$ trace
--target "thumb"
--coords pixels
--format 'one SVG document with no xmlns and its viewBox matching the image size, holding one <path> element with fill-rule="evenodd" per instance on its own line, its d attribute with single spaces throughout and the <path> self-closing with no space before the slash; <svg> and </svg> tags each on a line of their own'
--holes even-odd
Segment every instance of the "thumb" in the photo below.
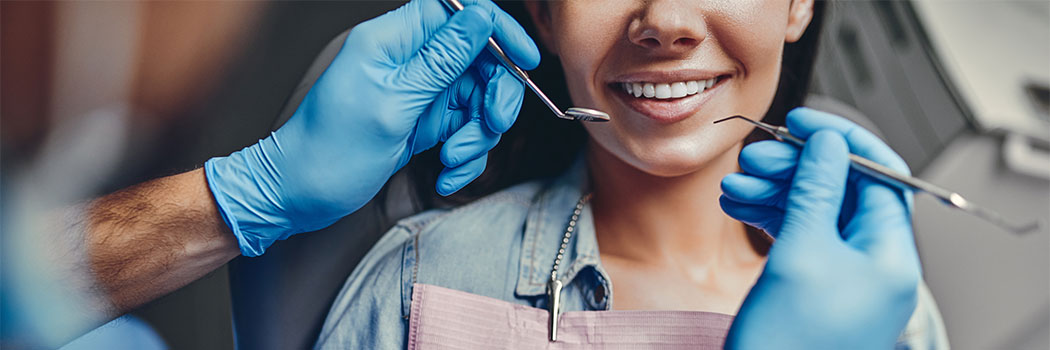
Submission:
<svg viewBox="0 0 1050 350">
<path fill-rule="evenodd" d="M 493 23 L 491 10 L 481 6 L 470 6 L 456 13 L 426 42 L 420 50 L 401 67 L 397 75 L 397 84 L 404 86 L 409 90 L 437 93 L 446 89 L 466 70 L 480 53 L 493 31 Z"/>
<path fill-rule="evenodd" d="M 818 131 L 809 137 L 801 153 L 785 206 L 785 214 L 778 240 L 789 240 L 798 235 L 833 235 L 841 240 L 838 231 L 837 222 L 843 201 L 849 166 L 848 147 L 842 136 L 834 131 Z"/>
</svg>

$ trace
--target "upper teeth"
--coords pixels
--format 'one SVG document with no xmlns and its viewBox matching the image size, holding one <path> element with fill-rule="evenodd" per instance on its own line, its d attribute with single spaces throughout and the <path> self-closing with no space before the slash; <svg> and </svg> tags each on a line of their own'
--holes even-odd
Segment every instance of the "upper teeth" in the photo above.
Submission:
<svg viewBox="0 0 1050 350">
<path fill-rule="evenodd" d="M 632 94 L 636 97 L 642 97 L 662 99 L 674 98 L 678 98 L 696 94 L 702 92 L 707 88 L 712 87 L 717 81 L 717 77 L 705 80 L 699 80 L 668 83 L 645 83 L 641 82 L 623 83 L 622 84 L 627 94 Z"/>
</svg>

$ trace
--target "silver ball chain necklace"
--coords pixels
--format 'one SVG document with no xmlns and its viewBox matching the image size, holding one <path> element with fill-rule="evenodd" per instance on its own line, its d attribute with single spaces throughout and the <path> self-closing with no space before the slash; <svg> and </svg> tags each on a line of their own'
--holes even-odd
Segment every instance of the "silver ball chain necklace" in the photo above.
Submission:
<svg viewBox="0 0 1050 350">
<path fill-rule="evenodd" d="M 560 307 L 560 295 L 564 285 L 558 278 L 558 271 L 571 237 L 576 228 L 577 222 L 581 214 L 584 207 L 593 195 L 589 193 L 582 196 L 577 202 L 570 220 L 566 228 L 556 257 L 553 266 L 547 288 L 548 306 L 549 318 L 548 322 L 549 330 L 549 340 L 552 342 L 557 341 L 558 320 L 561 312 Z"/>
</svg>

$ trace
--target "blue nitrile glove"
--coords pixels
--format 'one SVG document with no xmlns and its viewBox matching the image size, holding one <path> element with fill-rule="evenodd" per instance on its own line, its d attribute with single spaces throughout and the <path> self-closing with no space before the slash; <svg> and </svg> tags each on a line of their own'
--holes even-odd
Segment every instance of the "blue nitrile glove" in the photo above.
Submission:
<svg viewBox="0 0 1050 350">
<path fill-rule="evenodd" d="M 765 269 L 745 300 L 730 330 L 726 349 L 891 349 L 906 325 L 917 303 L 917 287 L 921 277 L 920 264 L 914 243 L 910 215 L 910 191 L 902 191 L 855 172 L 849 172 L 848 151 L 906 173 L 910 172 L 904 161 L 872 133 L 842 118 L 810 109 L 800 108 L 788 113 L 787 125 L 793 134 L 808 141 L 803 149 L 775 141 L 764 141 L 745 146 L 739 158 L 743 174 L 730 174 L 723 179 L 721 204 L 724 211 L 734 218 L 762 229 L 777 239 L 771 248 Z"/>
<path fill-rule="evenodd" d="M 437 0 L 415 0 L 397 9 L 353 28 L 338 55 L 315 84 L 288 122 L 264 140 L 226 157 L 213 158 L 205 164 L 207 179 L 224 219 L 238 239 L 243 256 L 258 256 L 274 242 L 294 234 L 324 228 L 366 204 L 393 174 L 418 153 L 445 141 L 440 154 L 446 169 L 438 176 L 437 191 L 444 195 L 457 191 L 483 172 L 487 153 L 514 122 L 524 95 L 524 86 L 488 53 L 481 55 L 489 37 L 494 35 L 512 59 L 525 69 L 535 68 L 539 61 L 539 50 L 516 21 L 488 0 L 466 0 L 466 9 L 453 15 Z"/>
</svg>

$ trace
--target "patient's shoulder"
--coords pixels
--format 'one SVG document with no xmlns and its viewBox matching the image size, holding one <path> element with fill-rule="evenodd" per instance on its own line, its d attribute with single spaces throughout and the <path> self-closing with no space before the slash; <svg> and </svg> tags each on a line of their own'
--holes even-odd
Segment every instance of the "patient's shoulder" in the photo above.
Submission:
<svg viewBox="0 0 1050 350">
<path fill-rule="evenodd" d="M 523 218 L 533 199 L 540 190 L 543 185 L 540 181 L 533 181 L 517 185 L 489 195 L 461 206 L 450 209 L 439 209 L 431 210 L 409 217 L 398 222 L 398 226 L 412 233 L 424 233 L 439 232 L 461 226 L 473 226 L 494 221 L 498 224 L 505 218 L 519 216 Z"/>
<path fill-rule="evenodd" d="M 412 283 L 425 283 L 503 299 L 514 290 L 514 283 L 519 263 L 523 231 L 528 213 L 535 197 L 543 187 L 544 182 L 530 182 L 515 186 L 453 209 L 426 212 L 402 221 L 398 225 L 413 235 L 407 245 L 405 268 L 412 270 Z"/>
<path fill-rule="evenodd" d="M 407 334 L 407 319 L 410 313 L 413 283 L 426 283 L 506 300 L 512 298 L 520 248 L 521 234 L 530 203 L 543 184 L 537 182 L 521 184 L 453 209 L 431 210 L 402 220 L 383 236 L 362 260 L 347 280 L 331 308 L 315 348 L 362 348 L 373 349 L 402 347 Z"/>
</svg>

